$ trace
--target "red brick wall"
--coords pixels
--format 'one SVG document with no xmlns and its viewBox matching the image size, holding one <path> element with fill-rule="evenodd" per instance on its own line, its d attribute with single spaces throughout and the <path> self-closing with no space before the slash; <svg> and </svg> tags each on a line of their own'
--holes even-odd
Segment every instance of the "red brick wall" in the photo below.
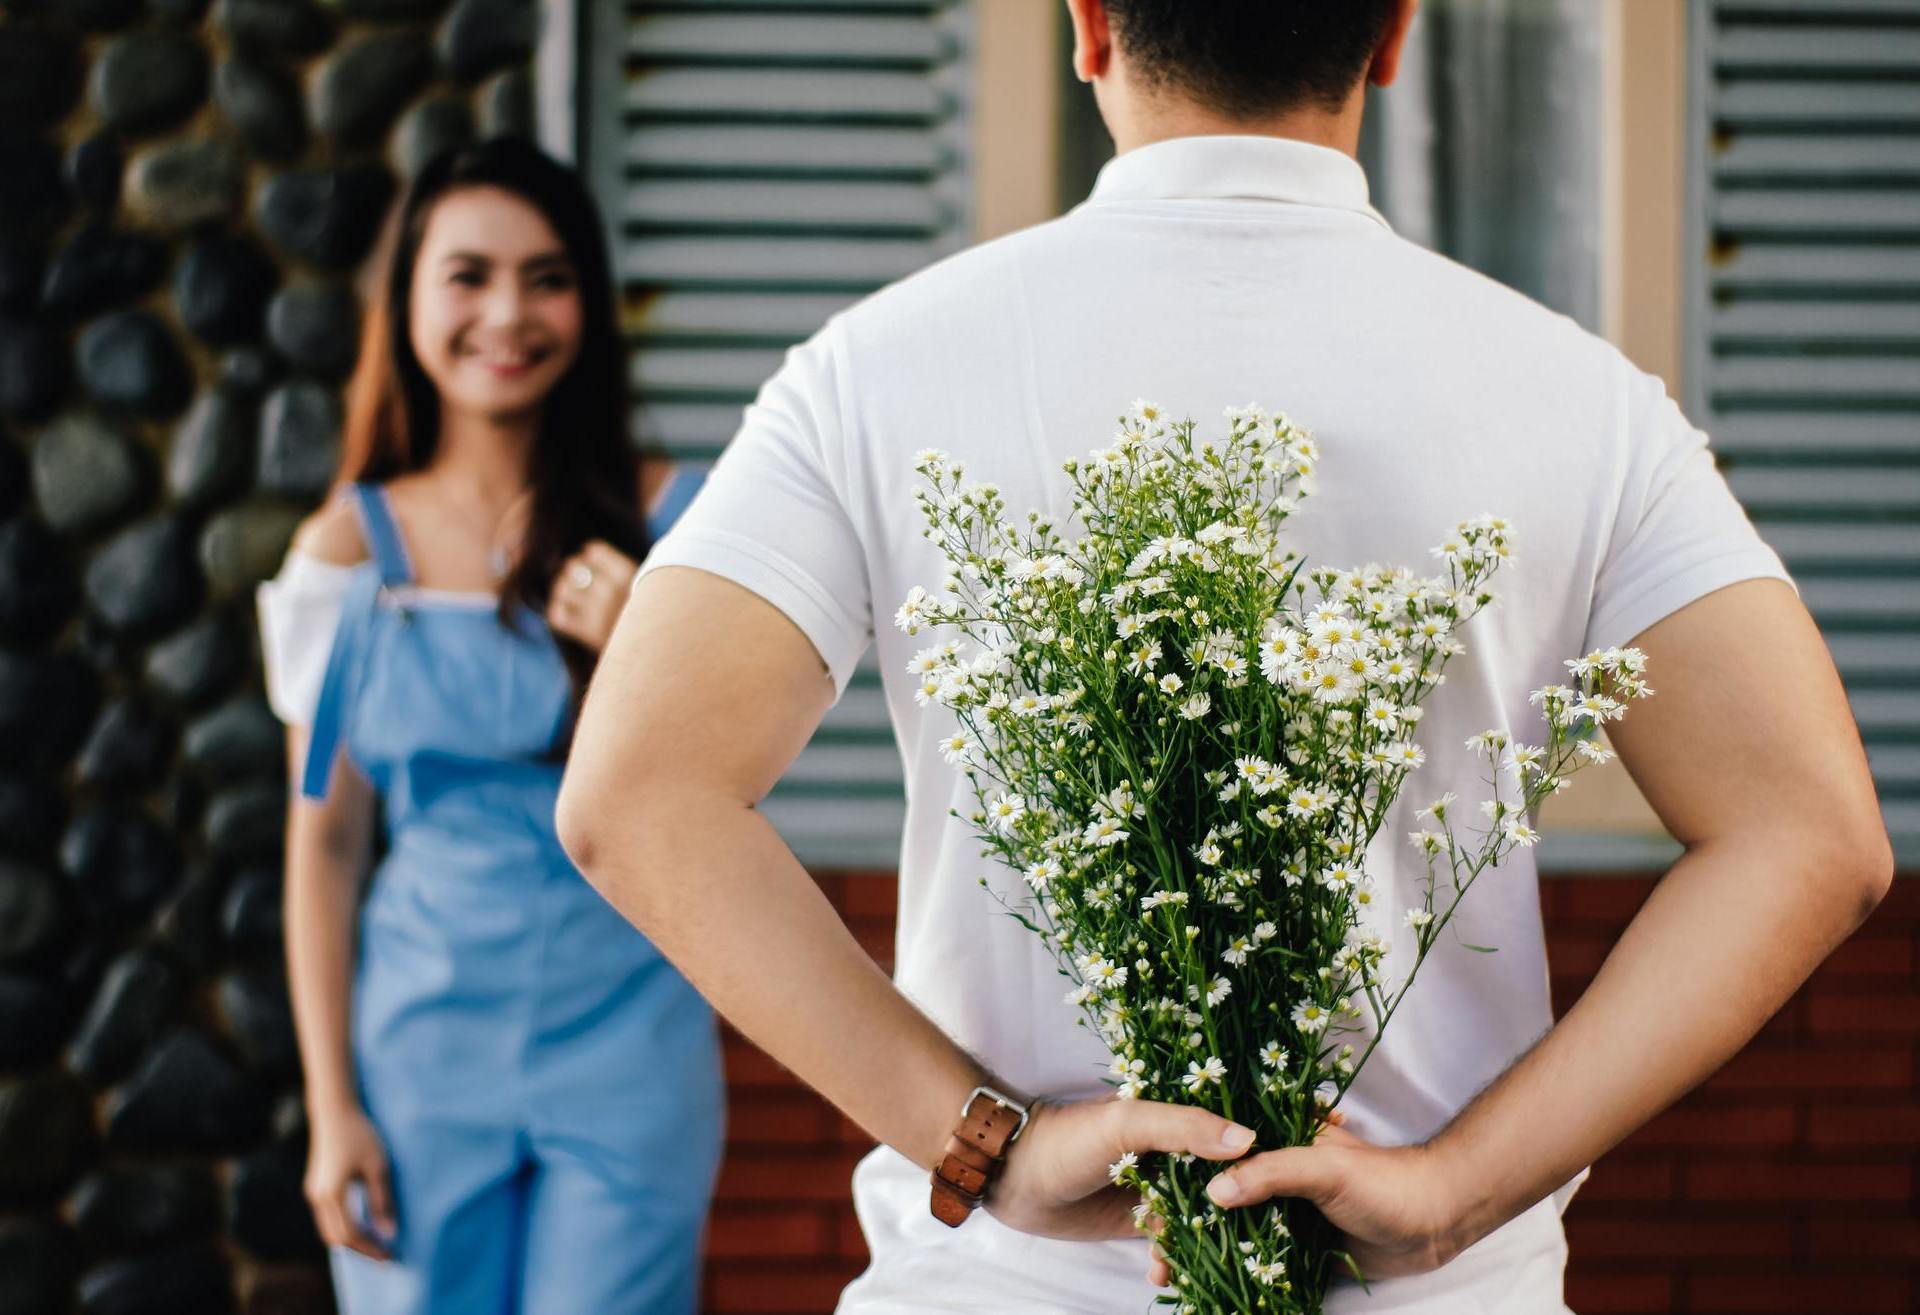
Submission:
<svg viewBox="0 0 1920 1315">
<path fill-rule="evenodd" d="M 1920 1040 L 1920 879 L 1903 878 L 1880 910 L 1721 1074 L 1601 1161 L 1569 1212 L 1569 1304 L 1581 1315 L 1750 1312 L 1754 1315 L 1893 1315 L 1920 1310 L 1920 1099 L 1916 1098 L 1916 1045 Z M 754 1049 L 729 1036 L 730 1138 L 711 1230 L 705 1308 L 712 1312 L 829 1312 L 841 1287 L 862 1269 L 865 1253 L 848 1198 L 848 1175 L 869 1139 Z M 1651 888 L 1652 878 L 1554 877 L 1544 883 L 1556 1002 L 1562 1009 L 1576 997 Z M 869 950 L 884 963 L 890 958 L 894 886 L 889 876 L 834 874 L 820 880 Z"/>
</svg>

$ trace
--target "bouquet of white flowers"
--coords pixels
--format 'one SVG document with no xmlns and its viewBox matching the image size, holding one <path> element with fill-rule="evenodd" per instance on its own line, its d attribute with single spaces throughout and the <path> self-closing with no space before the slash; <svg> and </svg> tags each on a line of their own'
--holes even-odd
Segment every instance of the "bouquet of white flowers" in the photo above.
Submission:
<svg viewBox="0 0 1920 1315">
<path fill-rule="evenodd" d="M 1278 542 L 1283 523 L 1310 486 L 1319 451 L 1307 431 L 1256 406 L 1227 412 L 1228 436 L 1215 442 L 1137 402 L 1111 445 L 1064 467 L 1073 489 L 1072 538 L 1036 511 L 1014 526 L 994 485 L 964 483 L 962 467 L 939 450 L 919 453 L 917 502 L 952 569 L 939 596 L 916 586 L 895 616 L 905 633 L 949 631 L 912 661 L 919 703 L 949 708 L 958 719 L 941 752 L 970 779 L 980 804 L 969 819 L 993 854 L 1025 878 L 1008 910 L 1048 943 L 1071 986 L 1065 998 L 1108 1045 L 1119 1096 L 1201 1105 L 1256 1130 L 1258 1150 L 1309 1143 L 1360 1071 L 1469 887 L 1510 848 L 1534 844 L 1531 811 L 1579 765 L 1608 757 L 1591 733 L 1647 690 L 1641 653 L 1620 648 L 1569 661 L 1573 683 L 1536 690 L 1545 742 L 1524 745 L 1493 729 L 1467 742 L 1489 765 L 1484 827 L 1462 827 L 1451 794 L 1425 808 L 1411 842 L 1425 861 L 1424 898 L 1412 908 L 1384 910 L 1363 861 L 1405 779 L 1426 757 L 1413 734 L 1465 622 L 1493 600 L 1486 581 L 1509 556 L 1509 524 L 1491 515 L 1462 522 L 1435 551 L 1445 573 L 1423 579 L 1402 568 L 1312 569 Z M 1203 1192 L 1215 1168 L 1182 1156 L 1126 1158 L 1112 1167 L 1113 1181 L 1142 1195 L 1137 1217 L 1158 1232 L 1180 1311 L 1218 1315 L 1259 1310 L 1314 1315 L 1345 1257 L 1337 1233 L 1305 1201 L 1280 1201 L 1267 1212 L 1217 1210 Z M 1413 940 L 1413 966 L 1397 984 L 1384 979 L 1388 932 L 1398 923 Z"/>
</svg>

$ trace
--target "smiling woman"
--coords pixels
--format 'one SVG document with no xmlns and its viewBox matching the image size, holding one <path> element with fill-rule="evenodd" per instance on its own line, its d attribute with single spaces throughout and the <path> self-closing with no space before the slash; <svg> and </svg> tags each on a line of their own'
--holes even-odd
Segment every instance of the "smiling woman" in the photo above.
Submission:
<svg viewBox="0 0 1920 1315">
<path fill-rule="evenodd" d="M 357 375 L 334 498 L 304 525 L 279 577 L 261 588 L 263 654 L 299 792 L 289 807 L 286 850 L 288 960 L 313 1132 L 305 1185 L 348 1315 L 490 1311 L 691 1312 L 696 1297 L 698 1240 L 720 1151 L 720 1059 L 711 1012 L 675 970 L 588 886 L 560 848 L 552 818 L 580 688 L 617 618 L 636 564 L 665 521 L 643 522 L 641 475 L 623 429 L 622 371 L 600 224 L 577 177 L 527 144 L 501 139 L 443 157 L 425 167 L 395 222 Z M 388 842 L 363 907 L 354 898 L 378 815 Z M 685 480 L 660 505 L 685 505 Z"/>
</svg>

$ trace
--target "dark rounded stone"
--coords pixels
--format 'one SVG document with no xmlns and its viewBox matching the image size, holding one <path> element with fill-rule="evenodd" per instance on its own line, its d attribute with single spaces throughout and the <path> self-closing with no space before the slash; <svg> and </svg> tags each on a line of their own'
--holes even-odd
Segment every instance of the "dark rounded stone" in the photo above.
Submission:
<svg viewBox="0 0 1920 1315">
<path fill-rule="evenodd" d="M 70 149 L 66 159 L 66 171 L 69 187 L 73 195 L 83 206 L 104 216 L 112 213 L 118 205 L 125 168 L 124 153 L 115 137 L 103 133 L 85 139 Z"/>
<path fill-rule="evenodd" d="M 262 394 L 279 375 L 271 353 L 259 348 L 236 348 L 223 355 L 219 364 L 220 380 L 234 391 L 251 396 Z"/>
<path fill-rule="evenodd" d="M 239 695 L 188 726 L 183 743 L 184 759 L 215 785 L 278 777 L 284 764 L 285 731 L 264 700 L 252 692 Z"/>
<path fill-rule="evenodd" d="M 502 136 L 533 137 L 535 130 L 534 94 L 531 76 L 524 70 L 513 70 L 499 74 L 487 83 L 481 95 L 481 112 L 482 132 L 489 137 Z"/>
<path fill-rule="evenodd" d="M 147 683 L 178 702 L 189 707 L 201 706 L 230 688 L 246 674 L 249 641 L 229 615 L 217 613 L 201 619 L 153 647 L 148 653 L 145 672 Z"/>
<path fill-rule="evenodd" d="M 43 232 L 57 226 L 67 215 L 69 204 L 58 152 L 40 139 L 0 136 L 0 178 L 6 179 L 7 185 L 0 189 L 0 231 Z M 8 30 L 0 27 L 0 38 Z M 4 85 L 4 75 L 0 73 L 0 85 Z"/>
<path fill-rule="evenodd" d="M 392 156 L 396 168 L 402 176 L 410 179 L 437 156 L 473 140 L 475 133 L 474 117 L 466 98 L 442 95 L 426 98 L 407 111 L 398 125 Z"/>
<path fill-rule="evenodd" d="M 43 1217 L 16 1217 L 0 1220 L 0 1315 L 66 1315 L 71 1307 L 71 1288 L 77 1269 L 77 1247 L 68 1229 Z"/>
<path fill-rule="evenodd" d="M 309 1141 L 310 1130 L 302 1094 L 296 1090 L 290 1090 L 283 1093 L 276 1102 L 272 1117 L 272 1137 L 277 1141 L 294 1143 L 304 1145 Z"/>
<path fill-rule="evenodd" d="M 256 586 L 276 573 L 302 516 L 297 508 L 282 504 L 250 502 L 223 510 L 210 519 L 200 539 L 200 561 L 214 599 L 250 600 Z"/>
<path fill-rule="evenodd" d="M 337 467 L 342 416 L 338 395 L 331 389 L 310 380 L 294 380 L 276 387 L 266 398 L 261 415 L 256 481 L 261 488 L 301 499 L 314 499 L 326 491 Z"/>
<path fill-rule="evenodd" d="M 286 809 L 284 789 L 278 785 L 248 785 L 223 791 L 215 795 L 208 806 L 204 824 L 206 842 L 215 856 L 234 864 L 245 864 L 277 861 L 280 854 Z"/>
<path fill-rule="evenodd" d="M 71 107 L 80 88 L 79 63 L 74 42 L 57 32 L 33 22 L 14 20 L 0 27 L 0 123 L 28 131 L 57 123 Z"/>
<path fill-rule="evenodd" d="M 109 126 L 128 132 L 152 132 L 176 125 L 202 103 L 207 95 L 207 59 L 199 43 L 183 33 L 161 29 L 136 31 L 110 41 L 94 60 L 89 93 L 95 113 Z"/>
<path fill-rule="evenodd" d="M 267 315 L 267 334 L 274 348 L 294 367 L 331 379 L 343 379 L 353 366 L 359 343 L 360 311 L 358 298 L 350 287 L 337 282 L 295 284 L 281 289 L 269 304 Z"/>
<path fill-rule="evenodd" d="M 433 17 L 445 9 L 448 0 L 321 0 L 327 7 L 346 17 L 382 21 L 413 20 Z"/>
<path fill-rule="evenodd" d="M 80 334 L 75 350 L 76 372 L 83 386 L 98 403 L 148 417 L 164 417 L 178 413 L 190 394 L 192 378 L 188 364 L 164 323 L 146 311 L 123 311 L 98 319 Z"/>
<path fill-rule="evenodd" d="M 221 951 L 221 883 L 216 868 L 210 864 L 200 864 L 193 869 L 182 883 L 178 892 L 164 907 L 155 922 L 156 930 L 163 941 L 188 969 L 197 974 L 204 974 L 212 967 Z"/>
<path fill-rule="evenodd" d="M 163 827 L 144 811 L 130 806 L 109 803 L 93 805 L 79 815 L 68 829 L 61 845 L 61 863 L 96 909 L 110 916 L 135 917 L 150 911 L 175 885 L 179 872 L 179 857 L 171 837 Z"/>
<path fill-rule="evenodd" d="M 44 963 L 62 946 L 71 910 L 57 879 L 40 869 L 0 859 L 0 962 L 18 966 Z"/>
<path fill-rule="evenodd" d="M 107 1106 L 108 1139 L 116 1146 L 134 1150 L 205 1152 L 212 1153 L 243 1148 L 258 1142 L 267 1128 L 268 1100 L 256 1084 L 200 1031 L 183 1027 L 172 1032 L 149 1052 L 133 1076 L 114 1093 Z"/>
<path fill-rule="evenodd" d="M 312 119 L 319 128 L 344 147 L 369 146 L 379 142 L 400 112 L 433 76 L 434 60 L 430 45 L 417 33 L 403 30 L 378 32 L 352 41 L 327 59 L 313 88 Z"/>
<path fill-rule="evenodd" d="M 222 927 L 231 946 L 240 953 L 278 952 L 282 946 L 283 923 L 283 876 L 273 868 L 255 867 L 241 872 L 230 883 L 221 912 Z"/>
<path fill-rule="evenodd" d="M 182 24 L 197 24 L 205 14 L 209 0 L 147 0 L 148 8 L 158 17 L 166 21 Z"/>
<path fill-rule="evenodd" d="M 74 572 L 58 539 L 33 520 L 21 518 L 0 523 L 0 640 L 36 645 L 55 634 L 71 616 L 79 598 Z"/>
<path fill-rule="evenodd" d="M 278 1142 L 237 1161 L 229 1181 L 227 1217 L 234 1238 L 257 1259 L 270 1262 L 320 1257 L 322 1249 L 303 1190 L 305 1159 L 303 1147 Z"/>
<path fill-rule="evenodd" d="M 110 1261 L 84 1272 L 77 1283 L 81 1315 L 230 1315 L 233 1310 L 232 1288 L 226 1261 L 214 1245 L 204 1244 L 180 1250 L 165 1251 Z"/>
<path fill-rule="evenodd" d="M 442 58 L 456 80 L 468 82 L 505 67 L 526 62 L 533 54 L 539 31 L 539 7 L 535 0 L 459 0 L 441 29 L 439 47 Z"/>
<path fill-rule="evenodd" d="M 120 305 L 140 300 L 160 282 L 168 263 L 166 246 L 147 235 L 95 227 L 83 228 L 55 257 L 47 272 L 42 295 L 42 307 L 50 314 L 68 319 L 82 319 Z"/>
<path fill-rule="evenodd" d="M 92 560 L 85 573 L 85 592 L 92 611 L 111 631 L 139 639 L 165 632 L 195 613 L 204 594 L 204 584 L 197 562 L 192 527 L 178 516 L 166 515 L 140 523 L 114 537 Z"/>
<path fill-rule="evenodd" d="M 18 858 L 40 861 L 52 859 L 66 824 L 66 807 L 64 795 L 53 783 L 41 777 L 10 774 L 0 776 L 0 851 Z"/>
<path fill-rule="evenodd" d="M 183 995 L 185 980 L 177 965 L 150 949 L 140 948 L 125 953 L 108 968 L 102 983 L 78 1029 L 69 1052 L 69 1066 L 98 1086 L 120 1077 L 160 1035 Z"/>
<path fill-rule="evenodd" d="M 246 176 L 245 164 L 231 145 L 214 139 L 191 138 L 161 143 L 135 157 L 130 172 L 130 201 L 133 209 L 150 223 L 167 231 L 181 231 L 234 214 L 243 199 Z"/>
<path fill-rule="evenodd" d="M 219 1222 L 220 1192 L 211 1173 L 203 1166 L 173 1163 L 104 1168 L 89 1175 L 76 1186 L 71 1201 L 74 1222 L 83 1239 L 96 1251 L 113 1252 L 140 1250 L 196 1238 L 212 1231 Z"/>
<path fill-rule="evenodd" d="M 43 277 L 44 265 L 41 247 L 38 241 L 19 234 L 0 232 L 0 312 L 30 312 L 37 307 Z"/>
<path fill-rule="evenodd" d="M 276 967 L 270 971 L 254 968 L 237 970 L 222 977 L 215 996 L 228 1034 L 255 1069 L 276 1077 L 293 1077 L 298 1069 L 297 1043 L 283 970 Z"/>
<path fill-rule="evenodd" d="M 315 54 L 332 42 L 333 26 L 328 17 L 307 0 L 219 0 L 214 18 L 243 49 L 301 55 Z"/>
<path fill-rule="evenodd" d="M 216 234 L 196 241 L 181 261 L 173 283 L 174 298 L 182 322 L 205 342 L 218 346 L 254 341 L 261 333 L 265 306 L 278 278 L 272 262 L 251 239 L 229 234 Z"/>
<path fill-rule="evenodd" d="M 173 725 L 140 699 L 123 697 L 109 704 L 101 715 L 80 752 L 76 767 L 81 783 L 129 789 L 144 789 L 157 783 L 168 765 L 175 738 Z"/>
<path fill-rule="evenodd" d="M 14 974 L 0 974 L 0 1070 L 15 1070 L 39 1066 L 56 1054 L 70 1021 L 65 1003 L 60 993 L 46 983 L 33 978 Z"/>
<path fill-rule="evenodd" d="M 297 158 L 306 149 L 307 133 L 304 103 L 298 86 L 287 72 L 262 61 L 236 56 L 221 63 L 215 77 L 215 101 L 224 115 L 232 123 L 253 153 L 268 160 L 281 161 Z"/>
<path fill-rule="evenodd" d="M 63 0 L 62 12 L 79 26 L 96 30 L 110 30 L 121 27 L 132 21 L 140 13 L 142 0 Z"/>
<path fill-rule="evenodd" d="M 30 476 L 26 459 L 21 446 L 11 441 L 5 432 L 4 428 L 0 428 L 0 514 L 11 514 L 23 506 L 30 490 Z"/>
<path fill-rule="evenodd" d="M 312 169 L 279 174 L 263 185 L 256 203 L 256 220 L 267 237 L 286 254 L 329 268 L 347 268 L 358 262 L 368 251 L 377 233 L 393 191 L 392 176 L 384 169 L 369 165 L 336 169 Z"/>
<path fill-rule="evenodd" d="M 45 429 L 31 450 L 32 483 L 41 516 L 55 529 L 66 534 L 90 534 L 111 525 L 136 509 L 146 488 L 148 461 L 143 448 L 116 426 L 86 413 L 69 413 Z"/>
<path fill-rule="evenodd" d="M 199 781 L 188 775 L 176 775 L 167 783 L 158 806 L 160 815 L 168 827 L 177 834 L 187 833 L 197 829 L 206 801 L 206 790 Z"/>
<path fill-rule="evenodd" d="M 177 500 L 191 507 L 208 507 L 244 494 L 253 474 L 255 435 L 258 427 L 257 402 L 231 389 L 218 387 L 201 392 L 175 433 L 166 461 L 166 484 Z"/>
<path fill-rule="evenodd" d="M 32 772 L 57 771 L 72 755 L 90 727 L 98 698 L 98 678 L 82 659 L 67 652 L 34 657 L 0 649 L 0 743 L 8 747 L 9 767 Z"/>
<path fill-rule="evenodd" d="M 86 1167 L 95 1149 L 91 1103 L 87 1090 L 71 1077 L 55 1071 L 0 1084 L 0 1201 L 26 1204 L 56 1199 Z"/>
<path fill-rule="evenodd" d="M 0 428 L 0 514 L 11 514 L 22 506 L 30 489 L 30 477 L 26 460 L 21 446 L 10 441 L 3 428 Z"/>
<path fill-rule="evenodd" d="M 66 353 L 59 339 L 41 325 L 0 314 L 0 413 L 30 420 L 45 417 L 59 404 L 69 377 Z"/>
</svg>

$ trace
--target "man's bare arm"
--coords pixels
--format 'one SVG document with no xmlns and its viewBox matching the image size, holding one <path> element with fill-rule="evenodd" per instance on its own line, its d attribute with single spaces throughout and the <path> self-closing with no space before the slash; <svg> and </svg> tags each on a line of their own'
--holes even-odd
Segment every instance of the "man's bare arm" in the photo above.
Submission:
<svg viewBox="0 0 1920 1315">
<path fill-rule="evenodd" d="M 874 1135 L 925 1168 L 938 1161 L 969 1090 L 994 1079 L 900 994 L 856 942 L 813 881 L 755 807 L 799 752 L 832 702 L 832 686 L 812 645 L 782 613 L 740 586 L 699 570 L 665 567 L 641 578 L 600 662 L 577 732 L 557 812 L 562 843 L 591 882 L 644 933 L 739 1030 Z M 1130 1200 L 1108 1187 L 1106 1166 L 1124 1150 L 1184 1151 L 1221 1160 L 1245 1152 L 1252 1134 L 1207 1111 L 1142 1101 L 1043 1106 L 1011 1155 L 987 1207 L 1014 1226 L 1061 1236 L 1122 1237 L 1131 1231 Z"/>
<path fill-rule="evenodd" d="M 1654 626 L 1634 642 L 1647 653 L 1655 697 L 1634 703 L 1611 737 L 1630 773 L 1686 852 L 1655 889 L 1579 1002 L 1549 1034 L 1419 1153 L 1421 1180 L 1452 1194 L 1450 1235 L 1430 1254 L 1364 1240 L 1379 1211 L 1356 1211 L 1361 1173 L 1386 1165 L 1385 1152 L 1342 1144 L 1255 1157 L 1230 1172 L 1244 1196 L 1306 1195 L 1330 1204 L 1337 1223 L 1363 1235 L 1354 1253 L 1374 1275 L 1418 1271 L 1478 1238 L 1541 1199 L 1726 1063 L 1877 904 L 1891 881 L 1890 849 L 1853 719 L 1823 640 L 1793 592 L 1779 581 L 1750 581 L 1714 593 Z"/>
<path fill-rule="evenodd" d="M 756 806 L 807 742 L 833 699 L 832 684 L 810 642 L 784 615 L 741 587 L 705 572 L 665 567 L 641 580 L 599 663 L 569 762 L 557 814 L 563 843 L 585 874 L 751 1040 L 802 1076 L 870 1132 L 926 1167 L 935 1162 L 967 1091 L 987 1078 L 895 990 Z"/>
</svg>

